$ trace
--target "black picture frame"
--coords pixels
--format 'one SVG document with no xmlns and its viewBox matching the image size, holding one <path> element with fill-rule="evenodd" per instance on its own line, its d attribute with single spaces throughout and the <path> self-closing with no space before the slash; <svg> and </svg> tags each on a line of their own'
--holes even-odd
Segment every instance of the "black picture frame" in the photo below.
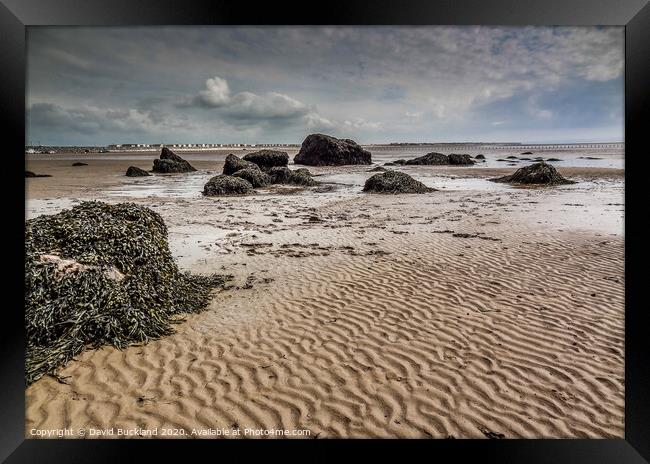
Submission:
<svg viewBox="0 0 650 464">
<path fill-rule="evenodd" d="M 206 447 L 219 447 L 211 457 L 219 460 L 227 450 L 242 452 L 251 448 L 250 442 L 201 440 L 197 442 L 148 440 L 25 440 L 24 349 L 22 295 L 24 257 L 20 243 L 24 243 L 24 180 L 20 163 L 24 163 L 25 131 L 26 27 L 41 25 L 125 26 L 130 25 L 282 24 L 417 25 L 434 24 L 457 25 L 618 25 L 625 27 L 625 143 L 626 147 L 625 186 L 626 339 L 625 368 L 625 439 L 615 440 L 411 440 L 397 443 L 393 440 L 360 441 L 362 446 L 372 442 L 371 451 L 385 455 L 394 444 L 411 446 L 431 457 L 453 456 L 455 461 L 470 457 L 501 462 L 556 463 L 571 462 L 626 463 L 647 462 L 650 458 L 650 352 L 645 330 L 648 326 L 643 294 L 644 282 L 643 256 L 647 250 L 641 225 L 646 207 L 643 203 L 643 156 L 649 156 L 643 139 L 650 111 L 650 4 L 644 0 L 504 0 L 386 1 L 338 0 L 316 5 L 280 5 L 276 3 L 191 0 L 0 0 L 0 104 L 3 130 L 2 161 L 7 167 L 2 185 L 4 202 L 5 269 L 1 350 L 2 394 L 0 400 L 0 459 L 10 462 L 105 462 L 123 459 L 128 462 L 151 457 L 151 452 L 176 460 L 194 453 L 209 452 Z M 299 456 L 306 446 L 317 446 L 321 450 L 359 445 L 359 440 L 297 441 L 255 441 L 253 448 L 263 447 L 270 454 L 281 445 L 294 445 Z M 325 456 L 310 450 L 309 456 Z"/>
</svg>

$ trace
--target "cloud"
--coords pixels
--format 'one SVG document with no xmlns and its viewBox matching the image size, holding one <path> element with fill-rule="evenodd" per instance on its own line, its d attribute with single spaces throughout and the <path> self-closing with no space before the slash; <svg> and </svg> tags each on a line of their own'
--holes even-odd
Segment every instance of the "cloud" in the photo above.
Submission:
<svg viewBox="0 0 650 464">
<path fill-rule="evenodd" d="M 217 76 L 206 80 L 206 89 L 199 92 L 199 94 L 195 99 L 197 104 L 210 108 L 218 108 L 227 105 L 231 99 L 229 86 L 226 80 Z"/>
<path fill-rule="evenodd" d="M 196 107 L 218 111 L 219 116 L 238 125 L 260 123 L 272 123 L 279 120 L 284 121 L 297 120 L 306 116 L 309 112 L 307 105 L 287 95 L 276 92 L 268 92 L 261 95 L 248 91 L 243 91 L 232 95 L 227 80 L 218 76 L 206 79 L 206 88 L 193 97 L 185 97 L 177 106 L 181 108 Z"/>
<path fill-rule="evenodd" d="M 336 128 L 336 123 L 328 119 L 323 117 L 316 112 L 310 112 L 305 116 L 305 120 L 308 128 L 317 132 L 324 131 L 332 130 Z"/>
<path fill-rule="evenodd" d="M 376 130 L 381 128 L 381 123 L 377 122 L 371 122 L 366 120 L 362 118 L 356 118 L 353 120 L 346 120 L 342 123 L 348 128 L 361 129 L 367 129 Z"/>
<path fill-rule="evenodd" d="M 100 108 L 91 106 L 77 107 L 66 107 L 55 104 L 42 102 L 30 105 L 27 109 L 27 132 L 30 139 L 39 141 L 44 135 L 56 139 L 57 143 L 68 144 L 76 137 L 85 137 L 91 144 L 112 143 L 125 137 L 141 140 L 145 138 L 158 138 L 166 134 L 180 134 L 192 129 L 193 125 L 182 116 L 162 114 L 130 108 L 121 109 L 117 108 Z M 107 134 L 110 138 L 106 139 Z"/>
<path fill-rule="evenodd" d="M 274 92 L 270 92 L 264 95 L 260 96 L 250 92 L 240 92 L 233 97 L 228 108 L 227 114 L 232 117 L 243 119 L 293 119 L 305 116 L 308 112 L 307 106 L 303 103 L 286 95 Z"/>
</svg>

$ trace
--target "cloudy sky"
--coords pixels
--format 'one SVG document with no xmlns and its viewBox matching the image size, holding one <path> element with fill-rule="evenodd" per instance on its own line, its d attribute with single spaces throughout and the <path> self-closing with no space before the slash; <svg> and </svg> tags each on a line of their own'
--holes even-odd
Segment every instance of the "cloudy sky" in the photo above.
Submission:
<svg viewBox="0 0 650 464">
<path fill-rule="evenodd" d="M 300 143 L 306 135 L 315 131 L 354 139 L 361 143 L 451 141 L 571 142 L 623 140 L 624 87 L 623 82 L 623 28 L 613 27 L 192 27 L 80 28 L 33 27 L 28 29 L 27 142 L 55 145 L 104 145 L 114 143 Z"/>
</svg>

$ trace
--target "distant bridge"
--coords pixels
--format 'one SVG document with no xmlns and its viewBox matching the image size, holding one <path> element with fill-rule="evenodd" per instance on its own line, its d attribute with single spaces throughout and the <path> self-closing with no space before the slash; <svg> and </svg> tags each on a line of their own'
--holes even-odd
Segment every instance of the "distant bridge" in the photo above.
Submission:
<svg viewBox="0 0 650 464">
<path fill-rule="evenodd" d="M 590 149 L 603 149 L 622 150 L 625 148 L 625 144 L 621 142 L 615 143 L 592 143 L 570 144 L 528 144 L 524 145 L 514 144 L 456 144 L 450 143 L 411 145 L 406 144 L 394 145 L 363 145 L 374 151 L 389 151 L 402 149 L 406 149 L 416 151 L 429 151 L 438 150 L 462 152 L 465 151 L 478 151 L 501 150 L 515 151 L 520 150 L 531 151 L 538 150 L 552 150 L 556 151 L 561 150 Z"/>
</svg>

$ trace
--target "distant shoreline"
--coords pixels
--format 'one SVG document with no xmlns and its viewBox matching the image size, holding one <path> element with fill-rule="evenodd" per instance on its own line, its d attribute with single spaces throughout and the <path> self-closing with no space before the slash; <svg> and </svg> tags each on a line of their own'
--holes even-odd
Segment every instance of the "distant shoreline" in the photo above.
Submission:
<svg viewBox="0 0 650 464">
<path fill-rule="evenodd" d="M 156 153 L 164 146 L 179 152 L 195 152 L 216 153 L 224 151 L 252 151 L 265 149 L 286 150 L 299 150 L 300 144 L 272 145 L 231 145 L 215 147 L 207 147 L 189 144 L 185 146 L 175 146 L 175 144 L 162 144 L 150 147 L 136 147 L 112 148 L 97 146 L 26 146 L 25 154 L 35 155 L 42 154 L 76 154 L 139 153 Z M 526 144 L 520 143 L 454 142 L 444 142 L 442 143 L 398 143 L 376 144 L 361 144 L 361 146 L 372 149 L 388 149 L 418 147 L 416 148 L 431 147 L 452 148 L 458 150 L 470 150 L 479 148 L 488 150 L 503 150 L 512 149 L 533 150 L 596 149 L 625 149 L 625 142 L 589 143 Z"/>
</svg>

